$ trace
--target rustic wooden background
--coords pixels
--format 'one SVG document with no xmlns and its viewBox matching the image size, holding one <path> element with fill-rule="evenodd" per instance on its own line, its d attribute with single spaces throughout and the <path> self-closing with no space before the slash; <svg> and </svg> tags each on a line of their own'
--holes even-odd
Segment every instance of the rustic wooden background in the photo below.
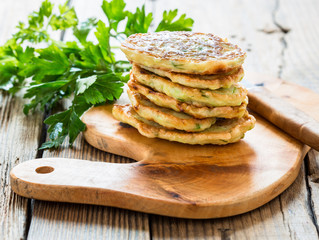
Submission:
<svg viewBox="0 0 319 240">
<path fill-rule="evenodd" d="M 46 138 L 46 127 L 42 124 L 45 114 L 39 113 L 25 117 L 22 112 L 23 98 L 13 98 L 4 92 L 0 92 L 0 232 L 0 239 L 318 239 L 319 229 L 317 221 L 319 210 L 319 153 L 313 150 L 306 157 L 297 180 L 283 194 L 264 206 L 251 212 L 233 217 L 208 220 L 188 220 L 152 215 L 114 208 L 107 207 L 35 201 L 17 196 L 10 190 L 9 175 L 10 169 L 21 162 L 34 158 L 49 157 L 66 157 L 111 162 L 130 162 L 131 160 L 99 151 L 91 147 L 79 136 L 73 149 L 63 147 L 57 151 L 42 151 L 36 150 Z M 236 43 L 249 53 L 244 69 L 279 77 L 308 87 L 319 94 L 319 49 L 318 45 L 319 33 L 319 1 L 311 0 L 271 0 L 267 1 L 237 0 L 214 1 L 206 0 L 133 0 L 127 0 L 128 8 L 133 9 L 145 2 L 147 11 L 153 11 L 157 23 L 163 10 L 177 8 L 195 20 L 194 31 L 211 32 L 223 37 L 227 37 L 230 41 Z M 0 45 L 15 31 L 14 27 L 19 20 L 26 20 L 27 15 L 40 5 L 41 0 L 0 0 Z M 103 18 L 100 0 L 74 0 L 70 2 L 76 9 L 81 20 L 93 16 Z M 70 36 L 67 32 L 64 36 L 67 40 Z"/>
</svg>

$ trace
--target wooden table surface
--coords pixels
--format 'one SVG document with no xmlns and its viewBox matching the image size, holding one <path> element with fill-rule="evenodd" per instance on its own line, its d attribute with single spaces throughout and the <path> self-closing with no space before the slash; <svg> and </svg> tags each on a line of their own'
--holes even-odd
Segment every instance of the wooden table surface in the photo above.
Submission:
<svg viewBox="0 0 319 240">
<path fill-rule="evenodd" d="M 90 146 L 80 136 L 76 141 L 74 148 L 70 150 L 66 145 L 56 151 L 41 151 L 37 149 L 46 138 L 46 128 L 43 124 L 44 114 L 39 112 L 27 117 L 21 112 L 25 100 L 18 98 L 13 98 L 6 93 L 0 92 L 0 219 L 0 239 L 318 239 L 319 229 L 317 220 L 319 212 L 319 153 L 313 150 L 307 155 L 296 180 L 285 192 L 264 206 L 248 213 L 228 218 L 205 220 L 188 220 L 147 214 L 109 207 L 48 202 L 27 199 L 16 195 L 11 190 L 9 180 L 9 172 L 12 167 L 29 159 L 45 157 L 65 157 L 110 162 L 131 162 L 132 160 L 100 151 Z M 272 0 L 266 1 L 240 0 L 215 1 L 205 0 L 146 0 L 146 10 L 153 11 L 157 23 L 163 10 L 177 8 L 195 20 L 194 31 L 210 32 L 229 39 L 243 48 L 248 54 L 245 64 L 246 71 L 252 71 L 279 77 L 312 89 L 319 94 L 319 26 L 319 1 L 311 0 Z M 28 14 L 39 7 L 41 0 L 0 0 L 0 43 L 3 44 L 15 30 L 14 27 L 20 19 L 25 21 Z M 104 18 L 100 7 L 101 1 L 74 0 L 70 3 L 75 6 L 80 20 L 93 16 Z M 128 8 L 134 9 L 145 1 L 139 0 L 127 0 Z M 65 39 L 70 37 L 65 33 Z"/>
</svg>

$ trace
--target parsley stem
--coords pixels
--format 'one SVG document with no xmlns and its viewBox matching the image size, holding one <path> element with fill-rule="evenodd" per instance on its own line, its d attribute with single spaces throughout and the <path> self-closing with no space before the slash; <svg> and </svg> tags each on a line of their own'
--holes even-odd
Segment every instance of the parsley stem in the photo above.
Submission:
<svg viewBox="0 0 319 240">
<path fill-rule="evenodd" d="M 120 46 L 110 46 L 110 38 L 114 39 L 121 43 L 128 36 L 135 33 L 147 32 L 153 19 L 152 14 L 146 14 L 144 6 L 137 8 L 135 12 L 131 12 L 125 9 L 126 3 L 122 0 L 103 0 L 102 8 L 107 17 L 108 25 L 101 21 L 91 18 L 79 24 L 75 9 L 69 6 L 72 1 L 68 0 L 57 9 L 49 0 L 44 0 L 39 10 L 31 13 L 26 23 L 20 22 L 17 27 L 18 31 L 8 40 L 4 46 L 0 46 L 0 88 L 13 94 L 26 87 L 24 98 L 31 100 L 24 107 L 25 114 L 38 108 L 46 112 L 62 100 L 67 99 L 73 100 L 72 105 L 62 112 L 50 115 L 44 122 L 49 125 L 48 130 L 50 141 L 43 144 L 42 149 L 59 147 L 68 135 L 71 146 L 78 134 L 86 128 L 80 117 L 92 105 L 109 103 L 119 98 L 123 91 L 122 87 L 129 79 L 128 71 L 132 68 L 128 61 L 116 61 L 114 50 Z M 192 19 L 186 18 L 184 14 L 178 19 L 176 10 L 163 13 L 163 19 L 157 29 L 174 31 L 183 30 L 190 30 L 193 23 Z M 73 34 L 78 41 L 67 42 L 62 39 L 55 39 L 49 34 L 52 30 L 61 32 L 67 29 L 73 29 Z M 95 34 L 98 44 L 86 39 L 92 29 L 96 30 Z M 120 30 L 116 29 L 121 26 L 125 26 Z"/>
</svg>

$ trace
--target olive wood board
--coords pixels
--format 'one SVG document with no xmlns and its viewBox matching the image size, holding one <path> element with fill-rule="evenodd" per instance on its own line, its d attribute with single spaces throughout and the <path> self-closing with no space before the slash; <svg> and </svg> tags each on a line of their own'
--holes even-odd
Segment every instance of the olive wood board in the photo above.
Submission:
<svg viewBox="0 0 319 240">
<path fill-rule="evenodd" d="M 253 113 L 257 120 L 255 128 L 247 133 L 244 139 L 236 143 L 223 146 L 205 145 L 187 145 L 154 138 L 150 139 L 139 134 L 137 130 L 114 119 L 111 114 L 112 104 L 91 108 L 82 118 L 87 126 L 84 136 L 88 143 L 101 150 L 131 158 L 139 162 L 125 164 L 115 163 L 96 162 L 84 160 L 53 158 L 31 160 L 20 164 L 11 170 L 11 186 L 16 193 L 25 197 L 51 201 L 93 204 L 117 207 L 149 213 L 184 218 L 216 218 L 230 216 L 246 212 L 261 206 L 277 196 L 287 188 L 297 177 L 303 158 L 310 148 L 282 131 L 258 115 Z M 281 80 L 254 74 L 248 74 L 249 81 L 261 83 L 275 94 L 287 100 L 297 108 L 301 108 L 308 114 L 318 120 L 319 96 L 308 89 Z"/>
</svg>

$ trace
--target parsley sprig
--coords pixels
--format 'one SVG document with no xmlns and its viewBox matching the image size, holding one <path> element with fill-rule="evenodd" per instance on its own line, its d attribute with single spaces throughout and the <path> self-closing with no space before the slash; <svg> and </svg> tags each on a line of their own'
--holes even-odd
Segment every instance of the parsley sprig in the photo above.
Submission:
<svg viewBox="0 0 319 240">
<path fill-rule="evenodd" d="M 40 149 L 56 148 L 60 146 L 68 135 L 70 147 L 80 132 L 85 131 L 85 125 L 80 118 L 84 112 L 94 105 L 110 103 L 119 98 L 122 93 L 122 87 L 129 77 L 128 72 L 132 66 L 128 61 L 116 59 L 113 47 L 111 45 L 111 39 L 122 41 L 131 34 L 148 32 L 153 20 L 153 13 L 146 13 L 144 5 L 133 13 L 125 9 L 126 5 L 124 0 L 115 0 L 109 1 L 103 0 L 102 9 L 106 16 L 106 23 L 101 20 L 90 18 L 83 22 L 79 22 L 74 8 L 68 6 L 68 2 L 58 7 L 58 11 L 50 1 L 45 0 L 38 11 L 34 11 L 29 16 L 27 23 L 20 22 L 17 27 L 18 31 L 0 48 L 0 89 L 14 94 L 21 89 L 25 89 L 24 98 L 29 99 L 23 110 L 25 115 L 38 109 L 42 111 L 54 109 L 61 100 L 70 99 L 71 103 L 68 109 L 50 116 L 43 122 L 49 125 L 48 132 L 50 141 L 44 143 Z M 191 30 L 194 21 L 183 14 L 179 18 L 177 9 L 172 11 L 164 11 L 163 17 L 155 31 L 169 30 L 170 31 Z M 76 41 L 63 42 L 53 38 L 51 32 L 55 36 L 66 30 L 72 31 Z M 93 31 L 96 39 L 92 41 L 87 40 L 90 31 Z M 119 23 L 124 22 L 124 29 L 119 30 Z"/>
</svg>

